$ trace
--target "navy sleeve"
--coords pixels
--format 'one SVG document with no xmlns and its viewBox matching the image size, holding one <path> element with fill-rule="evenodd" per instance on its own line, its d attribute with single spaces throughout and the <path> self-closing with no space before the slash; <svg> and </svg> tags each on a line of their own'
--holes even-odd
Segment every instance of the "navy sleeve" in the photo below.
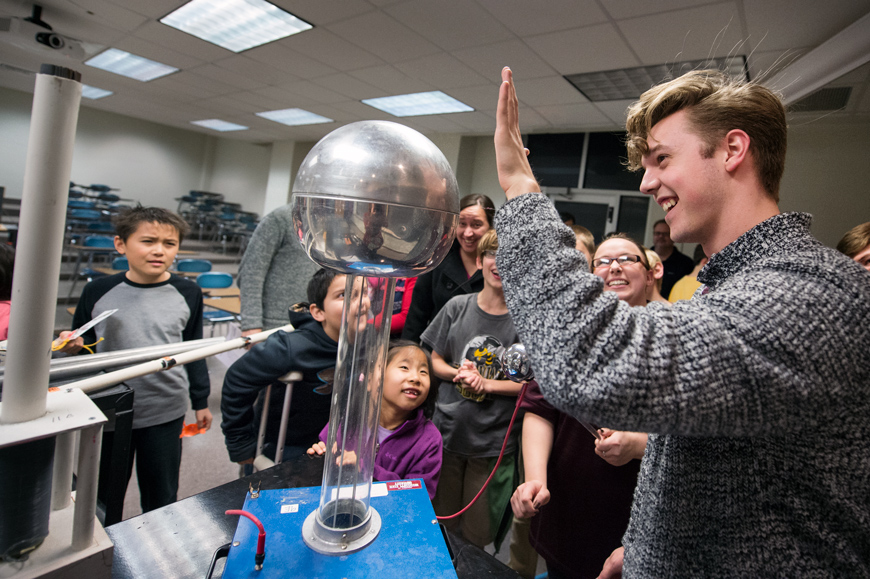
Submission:
<svg viewBox="0 0 870 579">
<path fill-rule="evenodd" d="M 85 325 L 93 319 L 93 309 L 101 297 L 118 284 L 123 282 L 124 275 L 123 273 L 94 280 L 86 284 L 79 299 L 75 312 L 73 316 L 72 327 L 73 331 Z M 93 344 L 97 341 L 96 328 L 92 328 L 82 335 L 85 345 Z M 83 349 L 78 353 L 83 354 L 89 354 L 88 350 Z"/>
<path fill-rule="evenodd" d="M 226 372 L 222 389 L 221 409 L 222 417 L 221 425 L 230 459 L 235 462 L 253 458 L 256 450 L 258 427 L 254 419 L 254 404 L 259 392 L 289 372 L 302 369 L 294 362 L 295 340 L 300 339 L 298 334 L 278 331 L 265 341 L 253 346 L 251 350 L 234 363 Z"/>
<path fill-rule="evenodd" d="M 202 339 L 203 335 L 203 302 L 202 291 L 198 285 L 186 279 L 173 275 L 171 282 L 176 289 L 184 298 L 187 303 L 191 313 L 189 320 L 182 333 L 183 341 L 190 341 Z M 208 399 L 210 392 L 210 382 L 206 361 L 203 359 L 184 365 L 188 375 L 190 404 L 193 410 L 200 410 L 208 407 Z"/>
<path fill-rule="evenodd" d="M 406 316 L 405 323 L 402 334 L 402 338 L 416 343 L 420 343 L 420 338 L 429 323 L 431 314 L 434 308 L 433 293 L 433 272 L 429 272 L 418 277 L 413 291 L 411 304 Z"/>
</svg>

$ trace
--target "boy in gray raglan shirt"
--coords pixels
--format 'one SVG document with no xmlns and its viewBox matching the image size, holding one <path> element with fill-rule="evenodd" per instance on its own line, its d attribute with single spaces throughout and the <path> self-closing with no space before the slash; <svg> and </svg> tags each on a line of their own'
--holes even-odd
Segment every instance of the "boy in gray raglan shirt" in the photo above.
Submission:
<svg viewBox="0 0 870 579">
<path fill-rule="evenodd" d="M 197 284 L 168 272 L 188 227 L 181 218 L 166 209 L 139 207 L 123 213 L 116 222 L 115 248 L 128 258 L 130 270 L 91 281 L 84 289 L 73 319 L 73 327 L 78 328 L 107 310 L 118 310 L 65 348 L 70 354 L 79 351 L 84 344 L 96 344 L 94 351 L 98 353 L 193 340 L 202 338 L 202 292 Z M 134 390 L 132 446 L 126 472 L 129 480 L 135 455 L 143 513 L 176 501 L 181 454 L 180 436 L 189 399 L 200 427 L 209 428 L 212 418 L 208 405 L 210 386 L 206 362 L 202 360 L 168 370 L 125 381 Z M 114 432 L 104 432 L 101 455 L 99 495 L 102 499 L 107 493 L 104 483 L 110 462 Z"/>
</svg>

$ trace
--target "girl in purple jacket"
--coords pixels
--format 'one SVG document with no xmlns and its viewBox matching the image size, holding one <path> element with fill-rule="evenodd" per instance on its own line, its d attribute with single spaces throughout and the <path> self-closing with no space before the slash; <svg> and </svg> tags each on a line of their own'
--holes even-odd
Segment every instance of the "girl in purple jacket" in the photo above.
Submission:
<svg viewBox="0 0 870 579">
<path fill-rule="evenodd" d="M 431 361 L 427 352 L 415 343 L 405 340 L 392 341 L 388 353 L 379 420 L 378 444 L 373 475 L 376 480 L 381 481 L 404 479 L 423 479 L 430 498 L 434 497 L 440 473 L 442 460 L 442 441 L 441 434 L 430 419 L 434 411 L 436 392 L 430 391 Z M 321 455 L 325 452 L 329 424 L 320 433 L 321 441 L 310 448 L 307 453 Z"/>
</svg>

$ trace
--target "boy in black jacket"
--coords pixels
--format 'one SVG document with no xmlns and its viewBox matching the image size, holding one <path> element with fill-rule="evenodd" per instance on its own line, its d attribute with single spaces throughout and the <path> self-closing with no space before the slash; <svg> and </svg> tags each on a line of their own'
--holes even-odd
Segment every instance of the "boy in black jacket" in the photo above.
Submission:
<svg viewBox="0 0 870 579">
<path fill-rule="evenodd" d="M 317 441 L 319 432 L 328 421 L 332 389 L 331 370 L 335 367 L 342 312 L 345 301 L 346 276 L 331 270 L 319 269 L 308 284 L 307 293 L 310 304 L 297 304 L 291 307 L 290 320 L 296 331 L 290 332 L 278 331 L 263 342 L 256 345 L 228 369 L 223 383 L 221 409 L 223 417 L 221 425 L 230 459 L 244 465 L 251 464 L 255 456 L 262 404 L 254 405 L 258 394 L 268 386 L 289 372 L 302 372 L 303 379 L 294 385 L 287 432 L 285 439 L 284 458 L 303 453 Z M 276 450 L 283 397 L 272 395 L 264 454 L 272 458 Z M 359 303 L 358 292 L 363 290 L 363 281 L 360 277 L 354 289 L 354 305 Z M 368 309 L 368 301 L 363 299 L 362 307 Z M 282 387 L 275 392 L 284 392 Z"/>
</svg>

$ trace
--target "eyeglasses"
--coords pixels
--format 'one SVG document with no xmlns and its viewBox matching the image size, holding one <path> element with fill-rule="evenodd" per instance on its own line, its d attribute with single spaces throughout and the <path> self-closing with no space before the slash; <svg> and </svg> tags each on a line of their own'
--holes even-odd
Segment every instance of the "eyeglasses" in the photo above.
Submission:
<svg viewBox="0 0 870 579">
<path fill-rule="evenodd" d="M 614 262 L 621 266 L 630 263 L 638 263 L 642 261 L 639 255 L 623 255 L 615 258 L 603 257 L 595 259 L 592 262 L 593 268 L 609 267 Z"/>
<path fill-rule="evenodd" d="M 495 259 L 496 257 L 496 250 L 487 250 L 482 253 L 482 257 L 487 258 Z"/>
</svg>

